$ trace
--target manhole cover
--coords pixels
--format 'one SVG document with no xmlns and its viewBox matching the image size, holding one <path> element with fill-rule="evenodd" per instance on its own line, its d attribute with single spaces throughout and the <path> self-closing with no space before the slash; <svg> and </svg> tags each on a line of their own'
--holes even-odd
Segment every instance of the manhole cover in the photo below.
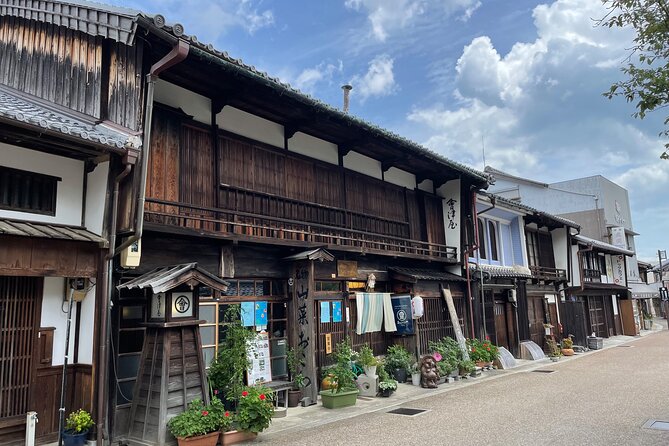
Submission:
<svg viewBox="0 0 669 446">
<path fill-rule="evenodd" d="M 625 348 L 630 348 L 634 346 L 630 345 L 619 345 L 616 347 Z"/>
<path fill-rule="evenodd" d="M 537 370 L 532 370 L 532 372 L 541 373 L 546 373 L 546 374 L 550 373 L 554 373 L 556 371 L 554 370 L 539 369 Z"/>
<path fill-rule="evenodd" d="M 403 408 L 398 408 L 388 411 L 387 413 L 403 415 L 408 416 L 415 416 L 423 413 L 429 411 L 425 409 Z"/>
<path fill-rule="evenodd" d="M 643 428 L 652 429 L 658 430 L 669 431 L 669 421 L 665 421 L 653 419 L 649 420 L 642 426 Z"/>
</svg>

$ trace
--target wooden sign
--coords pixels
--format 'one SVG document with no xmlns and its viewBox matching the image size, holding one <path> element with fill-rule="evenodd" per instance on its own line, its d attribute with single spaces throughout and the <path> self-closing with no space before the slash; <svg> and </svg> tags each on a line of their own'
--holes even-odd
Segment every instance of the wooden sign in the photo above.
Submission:
<svg viewBox="0 0 669 446">
<path fill-rule="evenodd" d="M 468 349 L 466 345 L 466 341 L 461 329 L 459 322 L 459 320 L 450 289 L 441 287 L 443 297 L 446 303 L 449 314 L 456 337 L 456 339 L 462 352 L 463 357 L 465 360 L 469 360 L 469 356 Z"/>
<path fill-rule="evenodd" d="M 326 354 L 331 354 L 332 352 L 332 340 L 331 333 L 326 333 L 325 336 L 325 342 L 326 350 Z"/>
<path fill-rule="evenodd" d="M 343 278 L 352 278 L 357 277 L 358 270 L 357 265 L 357 261 L 350 261 L 339 260 L 337 263 L 337 273 L 338 277 Z"/>
</svg>

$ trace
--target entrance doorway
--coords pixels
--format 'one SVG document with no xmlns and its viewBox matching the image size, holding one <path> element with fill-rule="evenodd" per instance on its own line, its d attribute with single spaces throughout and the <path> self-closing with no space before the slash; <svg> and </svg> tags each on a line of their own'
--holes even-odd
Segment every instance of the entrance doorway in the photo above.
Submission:
<svg viewBox="0 0 669 446">
<path fill-rule="evenodd" d="M 545 320 L 544 297 L 527 296 L 530 339 L 542 348 L 544 347 L 544 343 L 545 331 L 544 326 Z"/>
</svg>

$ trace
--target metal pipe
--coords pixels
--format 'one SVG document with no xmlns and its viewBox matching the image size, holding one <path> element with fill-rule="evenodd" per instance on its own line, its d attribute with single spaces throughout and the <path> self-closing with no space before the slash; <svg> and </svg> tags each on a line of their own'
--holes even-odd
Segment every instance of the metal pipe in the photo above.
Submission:
<svg viewBox="0 0 669 446">
<path fill-rule="evenodd" d="M 68 304 L 67 321 L 66 325 L 65 352 L 62 370 L 61 389 L 59 412 L 58 446 L 62 446 L 63 442 L 64 419 L 65 413 L 65 396 L 67 388 L 67 370 L 69 355 L 69 345 L 71 321 L 71 314 L 72 310 L 74 289 L 70 286 Z"/>
<path fill-rule="evenodd" d="M 469 256 L 478 249 L 477 225 L 476 214 L 476 190 L 470 187 L 471 197 L 471 205 L 473 218 L 474 232 L 474 240 L 471 247 L 463 253 L 464 256 L 463 261 L 465 265 L 467 281 L 467 287 L 469 302 L 470 324 L 470 330 L 472 338 L 475 338 L 474 321 L 473 296 L 471 286 L 471 280 L 469 264 Z"/>
</svg>

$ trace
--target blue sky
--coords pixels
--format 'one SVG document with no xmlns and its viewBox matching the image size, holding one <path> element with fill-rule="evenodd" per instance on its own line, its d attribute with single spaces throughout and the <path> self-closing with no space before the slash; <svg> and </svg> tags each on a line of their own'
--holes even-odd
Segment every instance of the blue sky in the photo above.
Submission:
<svg viewBox="0 0 669 446">
<path fill-rule="evenodd" d="M 606 14 L 600 0 L 559 0 L 542 2 L 526 0 L 341 0 L 319 1 L 291 0 L 145 0 L 111 2 L 166 16 L 168 22 L 181 22 L 187 32 L 315 97 L 338 107 L 342 102 L 341 84 L 352 83 L 351 113 L 406 136 L 450 158 L 482 170 L 484 146 L 487 165 L 528 178 L 548 182 L 600 174 L 628 188 L 630 196 L 639 257 L 652 262 L 658 248 L 669 249 L 668 222 L 669 162 L 658 160 L 664 142 L 658 138 L 664 116 L 656 113 L 639 122 L 630 116 L 635 107 L 621 99 L 608 100 L 601 95 L 614 81 L 624 79 L 618 68 L 625 62 L 633 35 L 630 30 L 613 30 L 595 26 L 595 20 Z"/>
</svg>

